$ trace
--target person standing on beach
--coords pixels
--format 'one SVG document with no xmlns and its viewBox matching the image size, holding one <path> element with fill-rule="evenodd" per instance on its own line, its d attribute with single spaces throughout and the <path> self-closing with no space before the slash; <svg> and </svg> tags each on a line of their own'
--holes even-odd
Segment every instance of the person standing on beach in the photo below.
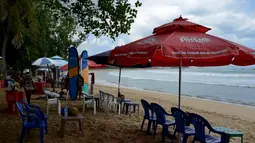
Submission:
<svg viewBox="0 0 255 143">
<path fill-rule="evenodd" d="M 29 69 L 25 69 L 23 72 L 24 76 L 23 74 L 23 86 L 25 91 L 27 102 L 30 104 L 31 95 L 32 93 L 35 89 L 32 78 L 30 74 Z"/>
</svg>

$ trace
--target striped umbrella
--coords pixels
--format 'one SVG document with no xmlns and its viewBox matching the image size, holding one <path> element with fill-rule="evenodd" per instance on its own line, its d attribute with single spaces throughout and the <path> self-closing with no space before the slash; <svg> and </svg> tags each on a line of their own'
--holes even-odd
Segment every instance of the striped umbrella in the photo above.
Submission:
<svg viewBox="0 0 255 143">
<path fill-rule="evenodd" d="M 51 59 L 46 57 L 41 57 L 43 58 L 40 58 L 36 60 L 32 63 L 32 65 L 42 67 L 55 65 L 57 63 L 55 61 Z"/>
</svg>

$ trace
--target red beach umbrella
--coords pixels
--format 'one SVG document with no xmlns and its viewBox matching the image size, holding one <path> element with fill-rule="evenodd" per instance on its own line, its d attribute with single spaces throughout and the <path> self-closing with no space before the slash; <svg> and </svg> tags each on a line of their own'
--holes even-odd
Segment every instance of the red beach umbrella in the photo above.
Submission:
<svg viewBox="0 0 255 143">
<path fill-rule="evenodd" d="M 153 30 L 153 35 L 144 38 L 136 41 L 117 48 L 111 51 L 108 62 L 111 64 L 115 64 L 118 66 L 132 66 L 140 64 L 141 65 L 147 65 L 148 63 L 152 66 L 179 66 L 179 108 L 180 106 L 181 84 L 181 66 L 222 66 L 232 64 L 240 66 L 243 66 L 255 64 L 255 50 L 221 38 L 211 35 L 205 33 L 211 29 L 192 22 L 190 22 L 186 19 L 180 17 L 169 23 L 158 27 Z"/>
<path fill-rule="evenodd" d="M 90 60 L 88 60 L 89 68 L 95 69 L 96 68 L 102 68 L 107 66 L 102 64 L 97 64 L 94 62 Z M 60 68 L 60 69 L 64 71 L 67 70 L 68 70 L 68 64 L 65 65 Z"/>
</svg>

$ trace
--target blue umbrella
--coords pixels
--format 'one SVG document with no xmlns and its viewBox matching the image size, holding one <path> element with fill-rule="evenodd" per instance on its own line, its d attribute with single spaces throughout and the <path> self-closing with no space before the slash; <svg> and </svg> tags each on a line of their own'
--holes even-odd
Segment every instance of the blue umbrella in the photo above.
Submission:
<svg viewBox="0 0 255 143">
<path fill-rule="evenodd" d="M 55 66 L 60 67 L 61 67 L 67 64 L 69 62 L 65 60 L 63 60 L 65 59 L 57 55 L 50 58 L 53 59 L 55 62 Z"/>
</svg>

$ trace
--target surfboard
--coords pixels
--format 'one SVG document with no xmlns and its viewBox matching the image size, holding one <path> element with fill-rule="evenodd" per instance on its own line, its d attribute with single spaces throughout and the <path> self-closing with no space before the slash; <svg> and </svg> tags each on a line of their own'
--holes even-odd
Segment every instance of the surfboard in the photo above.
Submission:
<svg viewBox="0 0 255 143">
<path fill-rule="evenodd" d="M 79 67 L 79 59 L 77 49 L 73 47 L 72 47 L 70 48 L 69 49 L 68 65 L 68 69 L 69 85 L 69 91 L 70 99 L 72 100 L 76 100 L 78 93 L 78 83 Z"/>
<path fill-rule="evenodd" d="M 88 56 L 88 54 L 86 50 L 82 52 L 81 57 L 81 74 L 84 80 L 84 84 L 82 89 L 84 93 L 89 94 L 89 84 L 88 80 L 89 76 L 89 71 L 88 60 L 86 59 Z"/>
</svg>

